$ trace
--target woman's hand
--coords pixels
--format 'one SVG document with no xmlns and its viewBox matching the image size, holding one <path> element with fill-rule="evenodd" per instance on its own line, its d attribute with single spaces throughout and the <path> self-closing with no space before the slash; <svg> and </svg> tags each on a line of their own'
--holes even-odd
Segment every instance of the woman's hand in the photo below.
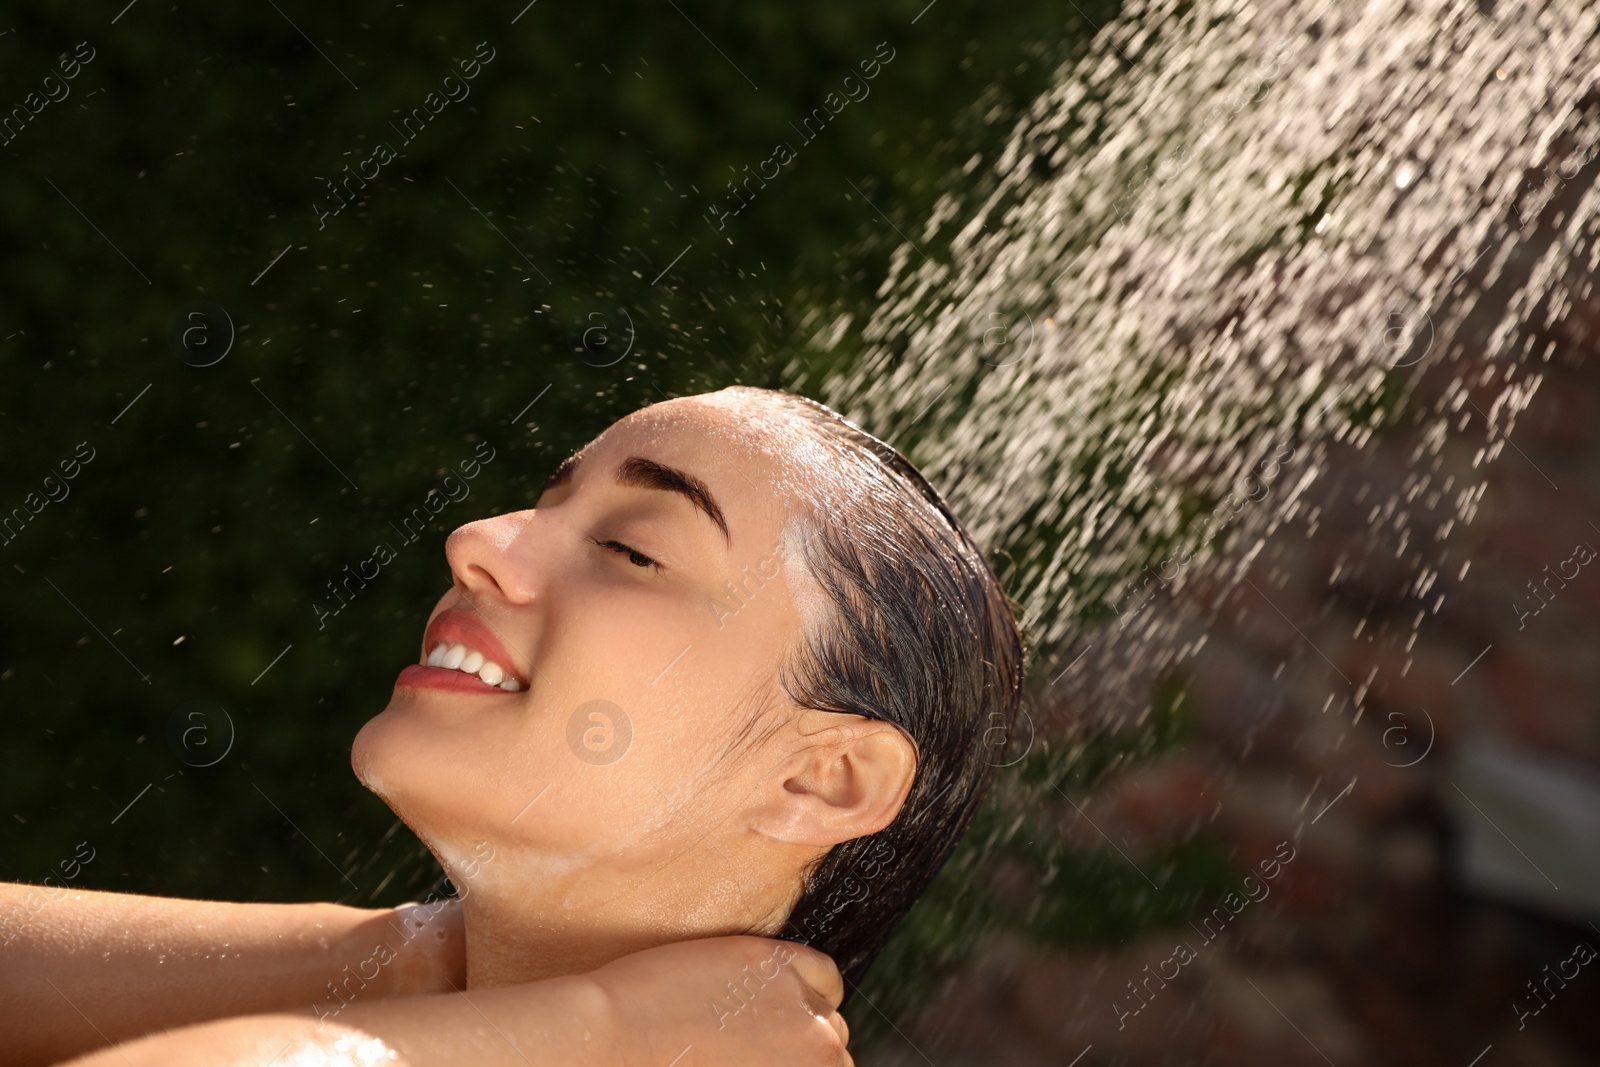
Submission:
<svg viewBox="0 0 1600 1067">
<path fill-rule="evenodd" d="M 799 1067 L 853 1065 L 846 1048 L 849 1028 L 837 1010 L 843 995 L 843 981 L 831 958 L 800 944 L 751 936 L 727 936 L 674 943 L 625 956 L 587 975 L 601 990 L 609 1010 L 608 1034 L 617 1067 L 661 1067 L 690 1052 L 685 1061 L 704 1067 Z"/>
<path fill-rule="evenodd" d="M 466 958 L 464 924 L 459 900 L 448 898 L 425 904 L 413 902 L 378 911 L 350 932 L 353 941 L 386 946 L 395 955 L 389 966 L 391 973 L 383 983 L 379 996 L 404 996 L 452 992 L 466 985 Z"/>
</svg>

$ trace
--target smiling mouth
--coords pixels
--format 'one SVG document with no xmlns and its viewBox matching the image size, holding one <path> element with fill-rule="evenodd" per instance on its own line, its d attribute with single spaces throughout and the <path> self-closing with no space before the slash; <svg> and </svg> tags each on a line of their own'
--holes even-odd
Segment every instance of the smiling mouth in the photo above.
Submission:
<svg viewBox="0 0 1600 1067">
<path fill-rule="evenodd" d="M 487 658 L 483 653 L 464 644 L 447 644 L 442 642 L 437 644 L 422 662 L 426 666 L 456 671 L 475 677 L 486 685 L 512 692 L 521 691 L 525 686 L 505 667 Z"/>
</svg>

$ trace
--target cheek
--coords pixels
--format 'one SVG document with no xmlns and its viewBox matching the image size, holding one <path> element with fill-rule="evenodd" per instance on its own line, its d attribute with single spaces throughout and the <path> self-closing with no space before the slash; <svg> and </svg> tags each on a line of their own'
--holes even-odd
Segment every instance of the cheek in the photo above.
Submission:
<svg viewBox="0 0 1600 1067">
<path fill-rule="evenodd" d="M 530 811 L 552 821 L 546 829 L 568 831 L 584 839 L 603 842 L 610 851 L 637 850 L 641 863 L 657 852 L 675 854 L 700 842 L 716 824 L 726 819 L 748 788 L 738 758 L 722 759 L 730 733 L 735 687 L 709 685 L 704 662 L 690 662 L 700 650 L 697 646 L 655 685 L 646 684 L 628 704 L 626 729 L 612 729 L 599 718 L 573 721 L 562 732 L 553 787 Z M 619 707 L 604 707 L 588 713 L 595 716 L 623 713 Z M 594 731 L 586 740 L 585 728 Z"/>
<path fill-rule="evenodd" d="M 725 709 L 744 684 L 750 665 L 727 653 L 733 642 L 710 626 L 711 615 L 697 599 L 668 597 L 622 586 L 594 587 L 587 595 L 571 597 L 552 615 L 533 681 L 538 714 L 548 719 L 563 755 L 570 755 L 577 766 L 659 768 L 673 762 L 693 766 L 701 752 L 725 726 Z"/>
</svg>

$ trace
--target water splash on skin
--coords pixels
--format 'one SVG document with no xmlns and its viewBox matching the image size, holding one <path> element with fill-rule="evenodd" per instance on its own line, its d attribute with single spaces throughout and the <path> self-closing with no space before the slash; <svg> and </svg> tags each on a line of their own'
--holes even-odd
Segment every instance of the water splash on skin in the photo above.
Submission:
<svg viewBox="0 0 1600 1067">
<path fill-rule="evenodd" d="M 292 1050 L 279 1061 L 287 1067 L 404 1067 L 397 1051 L 380 1039 L 359 1033 L 350 1033 L 341 1035 L 326 1043 L 314 1043 Z"/>
</svg>

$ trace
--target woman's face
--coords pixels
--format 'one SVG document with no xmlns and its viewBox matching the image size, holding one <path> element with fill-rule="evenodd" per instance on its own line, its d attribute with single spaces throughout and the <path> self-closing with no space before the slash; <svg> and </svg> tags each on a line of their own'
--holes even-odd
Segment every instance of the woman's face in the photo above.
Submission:
<svg viewBox="0 0 1600 1067">
<path fill-rule="evenodd" d="M 387 708 L 361 729 L 352 752 L 356 773 L 427 841 L 461 886 L 463 876 L 519 880 L 584 876 L 592 892 L 597 870 L 615 877 L 619 893 L 699 848 L 736 848 L 741 807 L 759 791 L 784 753 L 764 748 L 736 761 L 719 758 L 756 715 L 792 714 L 777 677 L 819 595 L 797 557 L 799 522 L 823 461 L 790 417 L 738 394 L 722 393 L 658 403 L 618 421 L 556 473 L 533 508 L 484 519 L 454 530 L 445 547 L 454 583 L 433 609 L 414 664 L 402 670 Z"/>
</svg>

